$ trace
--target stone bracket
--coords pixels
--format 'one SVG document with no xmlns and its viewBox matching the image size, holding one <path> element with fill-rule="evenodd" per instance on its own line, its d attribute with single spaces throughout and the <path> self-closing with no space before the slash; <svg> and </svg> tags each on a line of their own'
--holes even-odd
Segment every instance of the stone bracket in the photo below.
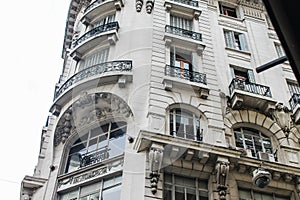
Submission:
<svg viewBox="0 0 300 200">
<path fill-rule="evenodd" d="M 150 174 L 151 190 L 152 194 L 155 194 L 157 191 L 157 186 L 159 179 L 159 175 L 161 167 L 163 157 L 163 153 L 164 149 L 163 145 L 157 144 L 158 143 L 153 143 L 150 148 L 148 153 L 149 159 L 149 164 Z"/>
<path fill-rule="evenodd" d="M 227 187 L 227 183 L 229 171 L 229 162 L 228 158 L 223 157 L 219 156 L 217 159 L 215 168 L 216 174 L 216 180 L 217 188 L 219 192 L 220 200 L 226 200 Z"/>
</svg>

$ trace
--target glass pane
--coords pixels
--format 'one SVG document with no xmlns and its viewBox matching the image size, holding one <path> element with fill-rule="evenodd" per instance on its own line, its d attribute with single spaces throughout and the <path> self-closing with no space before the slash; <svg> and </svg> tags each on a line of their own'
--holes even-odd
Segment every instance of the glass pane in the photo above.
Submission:
<svg viewBox="0 0 300 200">
<path fill-rule="evenodd" d="M 89 152 L 91 152 L 96 150 L 97 148 L 97 138 L 95 138 L 89 141 L 88 153 Z"/>
<path fill-rule="evenodd" d="M 110 136 L 109 147 L 109 156 L 110 158 L 121 154 L 124 152 L 126 136 L 125 138 L 126 128 L 125 126 L 125 128 L 117 130 L 117 131 L 112 132 Z"/>
<path fill-rule="evenodd" d="M 86 134 L 84 135 L 79 137 L 78 141 L 77 139 L 76 142 L 73 144 L 77 144 L 87 140 L 88 136 L 88 134 Z"/>
<path fill-rule="evenodd" d="M 101 135 L 99 138 L 98 145 L 98 149 L 101 149 L 107 146 L 108 140 L 107 142 L 107 137 L 108 137 L 106 133 L 105 135 Z"/>
<path fill-rule="evenodd" d="M 102 182 L 99 182 L 85 186 L 82 187 L 80 192 L 80 196 L 83 197 L 87 196 L 91 194 L 94 194 L 99 193 L 99 192 L 101 185 Z"/>
<path fill-rule="evenodd" d="M 95 193 L 90 195 L 90 199 L 88 200 L 99 200 L 99 193 Z"/>
<path fill-rule="evenodd" d="M 70 172 L 80 168 L 80 166 L 82 158 L 80 154 L 75 154 L 70 156 L 67 164 L 67 168 L 66 172 Z"/>
<path fill-rule="evenodd" d="M 105 189 L 102 194 L 102 200 L 120 200 L 121 189 L 121 185 L 120 185 L 107 189 Z"/>
<path fill-rule="evenodd" d="M 75 146 L 73 146 L 70 150 L 69 154 L 72 154 L 81 152 L 85 150 L 86 144 L 87 143 L 82 143 L 80 144 L 79 144 Z"/>
<path fill-rule="evenodd" d="M 115 122 L 111 124 L 111 131 L 116 129 L 120 127 L 122 127 L 126 125 L 126 122 Z"/>
<path fill-rule="evenodd" d="M 194 189 L 187 188 L 186 191 L 187 195 L 187 199 L 190 200 L 196 200 L 196 190 Z"/>
<path fill-rule="evenodd" d="M 185 188 L 176 186 L 175 189 L 175 200 L 185 200 L 185 196 L 184 189 Z"/>
<path fill-rule="evenodd" d="M 242 200 L 247 200 L 251 199 L 251 192 L 252 191 L 248 190 L 239 189 L 239 199 Z"/>
<path fill-rule="evenodd" d="M 91 138 L 93 138 L 94 137 L 102 134 L 108 132 L 108 128 L 109 124 L 106 124 L 100 127 L 94 128 L 96 129 L 91 130 Z"/>
<path fill-rule="evenodd" d="M 206 189 L 207 191 L 208 187 L 208 184 L 206 180 L 199 180 L 198 185 L 199 189 Z"/>
<path fill-rule="evenodd" d="M 199 191 L 199 200 L 208 200 L 208 191 Z"/>
</svg>

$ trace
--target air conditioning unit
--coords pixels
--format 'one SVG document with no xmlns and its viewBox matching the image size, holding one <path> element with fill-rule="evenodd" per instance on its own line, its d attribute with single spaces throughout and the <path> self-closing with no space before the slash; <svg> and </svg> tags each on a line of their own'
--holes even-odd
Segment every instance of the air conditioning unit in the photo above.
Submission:
<svg viewBox="0 0 300 200">
<path fill-rule="evenodd" d="M 275 158 L 273 154 L 264 152 L 259 152 L 258 155 L 259 155 L 259 159 L 262 160 L 268 161 L 275 162 Z"/>
</svg>

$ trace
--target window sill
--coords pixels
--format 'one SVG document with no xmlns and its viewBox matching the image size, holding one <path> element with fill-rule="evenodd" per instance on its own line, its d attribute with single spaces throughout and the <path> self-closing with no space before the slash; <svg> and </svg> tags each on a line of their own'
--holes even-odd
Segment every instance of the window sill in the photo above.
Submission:
<svg viewBox="0 0 300 200">
<path fill-rule="evenodd" d="M 219 17 L 228 19 L 233 20 L 238 22 L 242 22 L 245 20 L 242 18 L 237 17 L 237 18 L 229 16 L 223 14 L 219 14 Z"/>
<path fill-rule="evenodd" d="M 225 47 L 226 50 L 234 52 L 245 55 L 251 56 L 251 52 L 249 51 L 240 50 L 231 48 L 229 47 Z"/>
</svg>

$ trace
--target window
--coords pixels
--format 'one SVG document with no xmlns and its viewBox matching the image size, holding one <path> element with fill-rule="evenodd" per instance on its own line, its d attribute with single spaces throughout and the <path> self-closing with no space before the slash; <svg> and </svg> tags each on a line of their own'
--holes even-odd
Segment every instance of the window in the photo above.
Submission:
<svg viewBox="0 0 300 200">
<path fill-rule="evenodd" d="M 176 16 L 171 15 L 170 18 L 170 24 L 171 26 L 187 30 L 191 31 L 192 29 L 192 20 Z"/>
<path fill-rule="evenodd" d="M 94 28 L 95 27 L 107 24 L 115 21 L 115 14 L 111 14 L 113 15 L 109 15 L 101 19 L 94 24 Z"/>
<path fill-rule="evenodd" d="M 172 109 L 170 112 L 170 135 L 187 139 L 189 139 L 197 141 L 202 141 L 202 135 L 203 129 L 200 129 L 200 117 L 197 117 L 195 114 L 183 109 Z"/>
<path fill-rule="evenodd" d="M 126 122 L 113 122 L 106 124 L 91 130 L 87 133 L 74 142 L 70 150 L 67 163 L 66 172 L 70 172 L 82 167 L 103 161 L 103 160 L 114 157 L 120 155 L 124 152 L 125 142 L 126 126 Z"/>
<path fill-rule="evenodd" d="M 208 184 L 206 180 L 202 180 L 195 178 L 190 178 L 179 176 L 172 174 L 165 174 L 164 181 L 164 200 L 208 200 Z"/>
<path fill-rule="evenodd" d="M 286 56 L 285 55 L 285 53 L 281 45 L 282 44 L 276 43 L 274 43 L 275 47 L 278 57 Z"/>
<path fill-rule="evenodd" d="M 241 128 L 234 129 L 236 144 L 236 146 L 242 148 L 251 150 L 251 153 L 252 157 L 259 158 L 259 152 L 262 152 L 272 154 L 272 146 L 270 138 L 264 135 L 264 134 L 257 130 L 250 128 L 243 127 Z"/>
<path fill-rule="evenodd" d="M 83 186 L 72 191 L 61 195 L 60 196 L 59 200 L 111 200 L 115 200 L 120 199 L 122 177 L 120 176 L 116 176 L 114 177 L 105 179 L 99 182 L 94 183 L 89 185 Z"/>
<path fill-rule="evenodd" d="M 102 49 L 91 55 L 86 57 L 81 63 L 79 70 L 80 71 L 82 70 L 98 64 L 105 63 L 108 59 L 109 48 L 104 48 L 106 49 Z"/>
<path fill-rule="evenodd" d="M 300 94 L 300 89 L 299 85 L 295 82 L 287 81 L 288 88 L 292 97 L 293 94 Z"/>
<path fill-rule="evenodd" d="M 219 5 L 220 12 L 223 16 L 224 15 L 232 17 L 237 18 L 237 15 L 236 8 L 232 6 L 222 5 L 224 4 L 220 2 Z"/>
<path fill-rule="evenodd" d="M 189 75 L 192 75 L 192 73 L 189 73 L 193 71 L 192 64 L 192 57 L 191 52 L 188 52 L 180 51 L 180 49 L 174 47 L 172 48 L 171 49 L 171 53 L 170 60 L 171 66 L 175 68 L 174 71 L 174 76 L 180 78 L 186 79 L 189 80 L 193 78 Z"/>
<path fill-rule="evenodd" d="M 290 200 L 290 197 L 287 196 L 283 196 L 272 193 L 266 193 L 255 191 L 248 189 L 243 189 L 239 188 L 239 200 Z"/>
<path fill-rule="evenodd" d="M 248 48 L 248 46 L 246 40 L 245 34 L 232 31 L 228 30 L 224 30 L 224 35 L 225 39 L 226 47 L 233 49 L 245 51 L 249 51 Z"/>
<path fill-rule="evenodd" d="M 254 75 L 253 70 L 244 68 L 231 65 L 230 64 L 230 68 L 233 78 L 240 80 L 246 83 L 255 83 L 255 79 Z"/>
</svg>

